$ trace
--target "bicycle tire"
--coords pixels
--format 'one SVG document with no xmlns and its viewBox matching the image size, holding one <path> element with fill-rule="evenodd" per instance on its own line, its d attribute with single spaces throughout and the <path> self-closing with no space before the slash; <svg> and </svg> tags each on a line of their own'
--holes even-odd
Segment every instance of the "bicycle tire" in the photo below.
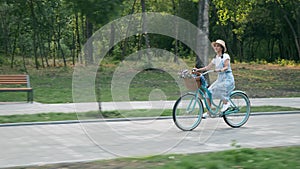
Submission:
<svg viewBox="0 0 300 169">
<path fill-rule="evenodd" d="M 232 94 L 231 93 L 229 100 L 236 106 L 232 106 L 230 109 L 237 112 L 227 114 L 225 111 L 225 115 L 224 113 L 223 118 L 227 125 L 228 125 L 234 128 L 238 128 L 244 125 L 248 120 L 250 116 L 250 101 L 248 97 L 245 93 L 241 92 L 236 92 Z"/>
<path fill-rule="evenodd" d="M 176 126 L 180 129 L 184 131 L 190 131 L 196 128 L 200 123 L 202 119 L 202 115 L 204 110 L 203 105 L 201 101 L 196 95 L 191 93 L 187 93 L 179 98 L 176 102 L 173 107 L 173 120 Z"/>
</svg>

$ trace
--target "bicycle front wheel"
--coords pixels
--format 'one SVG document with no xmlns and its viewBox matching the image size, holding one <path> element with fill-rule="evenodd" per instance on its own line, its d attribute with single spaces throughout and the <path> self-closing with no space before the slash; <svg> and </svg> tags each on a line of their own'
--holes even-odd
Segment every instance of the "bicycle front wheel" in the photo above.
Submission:
<svg viewBox="0 0 300 169">
<path fill-rule="evenodd" d="M 227 110 L 223 116 L 224 121 L 230 126 L 234 128 L 237 128 L 242 126 L 248 121 L 250 114 L 250 102 L 248 96 L 242 92 L 236 92 L 231 95 L 229 101 L 231 103 L 231 107 L 228 112 Z"/>
<path fill-rule="evenodd" d="M 194 129 L 200 124 L 202 117 L 203 111 L 204 111 L 202 102 L 201 101 L 197 96 L 196 94 L 187 93 L 179 98 L 176 102 L 173 108 L 173 120 L 176 126 L 180 129 L 184 131 L 190 131 Z"/>
</svg>

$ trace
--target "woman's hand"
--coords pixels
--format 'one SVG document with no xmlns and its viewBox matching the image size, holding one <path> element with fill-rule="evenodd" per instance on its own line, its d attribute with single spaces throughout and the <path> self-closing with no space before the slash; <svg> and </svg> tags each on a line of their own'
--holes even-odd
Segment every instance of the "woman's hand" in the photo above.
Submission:
<svg viewBox="0 0 300 169">
<path fill-rule="evenodd" d="M 204 72 L 206 69 L 206 67 L 202 67 L 204 68 L 198 68 L 200 69 L 194 68 L 191 70 L 194 72 Z"/>
<path fill-rule="evenodd" d="M 214 69 L 214 72 L 222 72 L 222 69 Z"/>
<path fill-rule="evenodd" d="M 192 71 L 193 72 L 197 72 L 199 70 L 197 68 L 193 68 Z"/>
</svg>

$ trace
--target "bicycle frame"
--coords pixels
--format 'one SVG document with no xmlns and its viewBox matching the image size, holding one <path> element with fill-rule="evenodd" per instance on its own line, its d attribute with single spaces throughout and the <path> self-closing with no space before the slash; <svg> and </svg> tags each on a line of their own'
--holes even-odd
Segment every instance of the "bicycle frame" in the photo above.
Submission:
<svg viewBox="0 0 300 169">
<path fill-rule="evenodd" d="M 203 98 L 204 102 L 205 105 L 210 114 L 214 116 L 220 115 L 222 113 L 222 115 L 225 115 L 233 113 L 239 112 L 239 109 L 228 110 L 224 112 L 219 112 L 222 106 L 222 100 L 219 101 L 218 105 L 213 101 L 211 92 L 210 92 L 206 86 L 202 85 L 200 86 L 202 87 L 198 88 L 195 92 L 190 92 L 191 94 L 195 94 L 195 99 L 199 97 L 199 95 Z M 230 99 L 229 101 L 233 107 L 237 107 Z M 211 72 L 214 72 L 211 70 L 206 72 L 201 75 L 202 76 Z M 233 94 L 237 92 L 240 92 L 245 93 L 242 91 L 234 91 L 230 94 Z M 208 103 L 207 98 L 210 101 L 211 105 L 211 107 Z M 213 111 L 212 106 L 216 107 L 216 110 L 214 110 Z M 190 107 L 192 105 L 189 105 L 189 109 Z M 204 91 L 204 92 L 202 91 L 203 89 Z"/>
<path fill-rule="evenodd" d="M 236 90 L 231 92 L 228 100 L 230 104 L 229 108 L 225 111 L 221 111 L 221 107 L 223 106 L 223 102 L 221 98 L 218 104 L 214 102 L 212 94 L 208 89 L 207 83 L 204 75 L 212 71 L 213 70 L 203 73 L 200 77 L 201 86 L 195 90 L 187 93 L 181 96 L 176 101 L 173 107 L 173 112 L 172 112 L 174 124 L 180 129 L 184 131 L 190 131 L 196 128 L 201 122 L 203 110 L 205 105 L 209 113 L 209 116 L 213 118 L 217 117 L 221 117 L 224 119 L 225 123 L 234 128 L 237 128 L 242 126 L 246 123 L 249 118 L 250 114 L 250 101 L 248 97 L 244 91 Z"/>
<path fill-rule="evenodd" d="M 216 116 L 214 115 L 218 115 L 219 111 L 221 108 L 222 104 L 222 100 L 220 100 L 218 105 L 214 103 L 212 98 L 211 94 L 208 94 L 210 96 L 207 98 L 204 92 L 202 92 L 200 88 L 198 89 L 196 90 L 198 91 L 192 92 L 188 92 L 190 93 L 194 95 L 195 95 L 195 97 L 189 104 L 188 109 L 190 109 L 192 105 L 192 109 L 193 111 L 195 104 L 196 106 L 195 102 L 192 101 L 197 100 L 198 97 L 199 99 L 199 95 L 203 98 L 204 102 L 205 105 L 207 109 L 210 113 L 210 114 Z M 210 101 L 212 105 L 216 107 L 216 110 L 212 110 L 211 106 L 209 106 L 207 99 L 209 99 L 209 101 Z M 208 92 L 209 92 L 207 88 L 201 88 L 204 89 L 207 94 Z M 194 103 L 193 105 L 191 104 Z"/>
<path fill-rule="evenodd" d="M 208 89 L 208 88 L 201 86 L 201 88 L 200 90 L 200 87 L 197 91 L 197 93 L 199 93 L 202 97 L 204 101 L 204 103 L 208 111 L 209 111 L 211 115 L 218 115 L 218 113 L 221 108 L 222 104 L 222 102 L 221 98 L 218 104 L 218 105 L 213 101 L 211 92 Z M 216 110 L 214 110 L 213 111 L 212 106 L 209 105 L 208 100 L 210 101 L 211 105 L 215 106 L 216 108 Z M 205 92 L 204 92 L 201 90 L 202 88 Z M 205 94 L 206 93 L 208 94 Z"/>
<path fill-rule="evenodd" d="M 239 106 L 236 106 L 234 102 L 231 101 L 231 99 L 228 101 L 232 104 L 230 105 L 233 105 L 234 109 L 232 110 L 228 110 L 224 112 L 223 111 L 223 115 L 226 115 L 239 112 L 241 110 L 237 107 Z M 230 93 L 230 95 L 232 95 L 236 93 L 242 93 L 246 95 L 247 96 L 245 92 L 240 90 L 236 90 Z"/>
</svg>

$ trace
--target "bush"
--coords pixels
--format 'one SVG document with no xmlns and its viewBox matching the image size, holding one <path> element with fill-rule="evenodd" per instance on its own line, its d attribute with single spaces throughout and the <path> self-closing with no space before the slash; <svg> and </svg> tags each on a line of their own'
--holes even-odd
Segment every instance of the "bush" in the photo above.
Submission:
<svg viewBox="0 0 300 169">
<path fill-rule="evenodd" d="M 275 63 L 280 65 L 283 66 L 295 66 L 296 64 L 297 63 L 293 60 L 279 59 L 278 58 L 275 62 Z"/>
<path fill-rule="evenodd" d="M 4 65 L 9 63 L 7 59 L 8 58 L 6 58 L 2 55 L 0 55 L 0 65 Z"/>
</svg>

